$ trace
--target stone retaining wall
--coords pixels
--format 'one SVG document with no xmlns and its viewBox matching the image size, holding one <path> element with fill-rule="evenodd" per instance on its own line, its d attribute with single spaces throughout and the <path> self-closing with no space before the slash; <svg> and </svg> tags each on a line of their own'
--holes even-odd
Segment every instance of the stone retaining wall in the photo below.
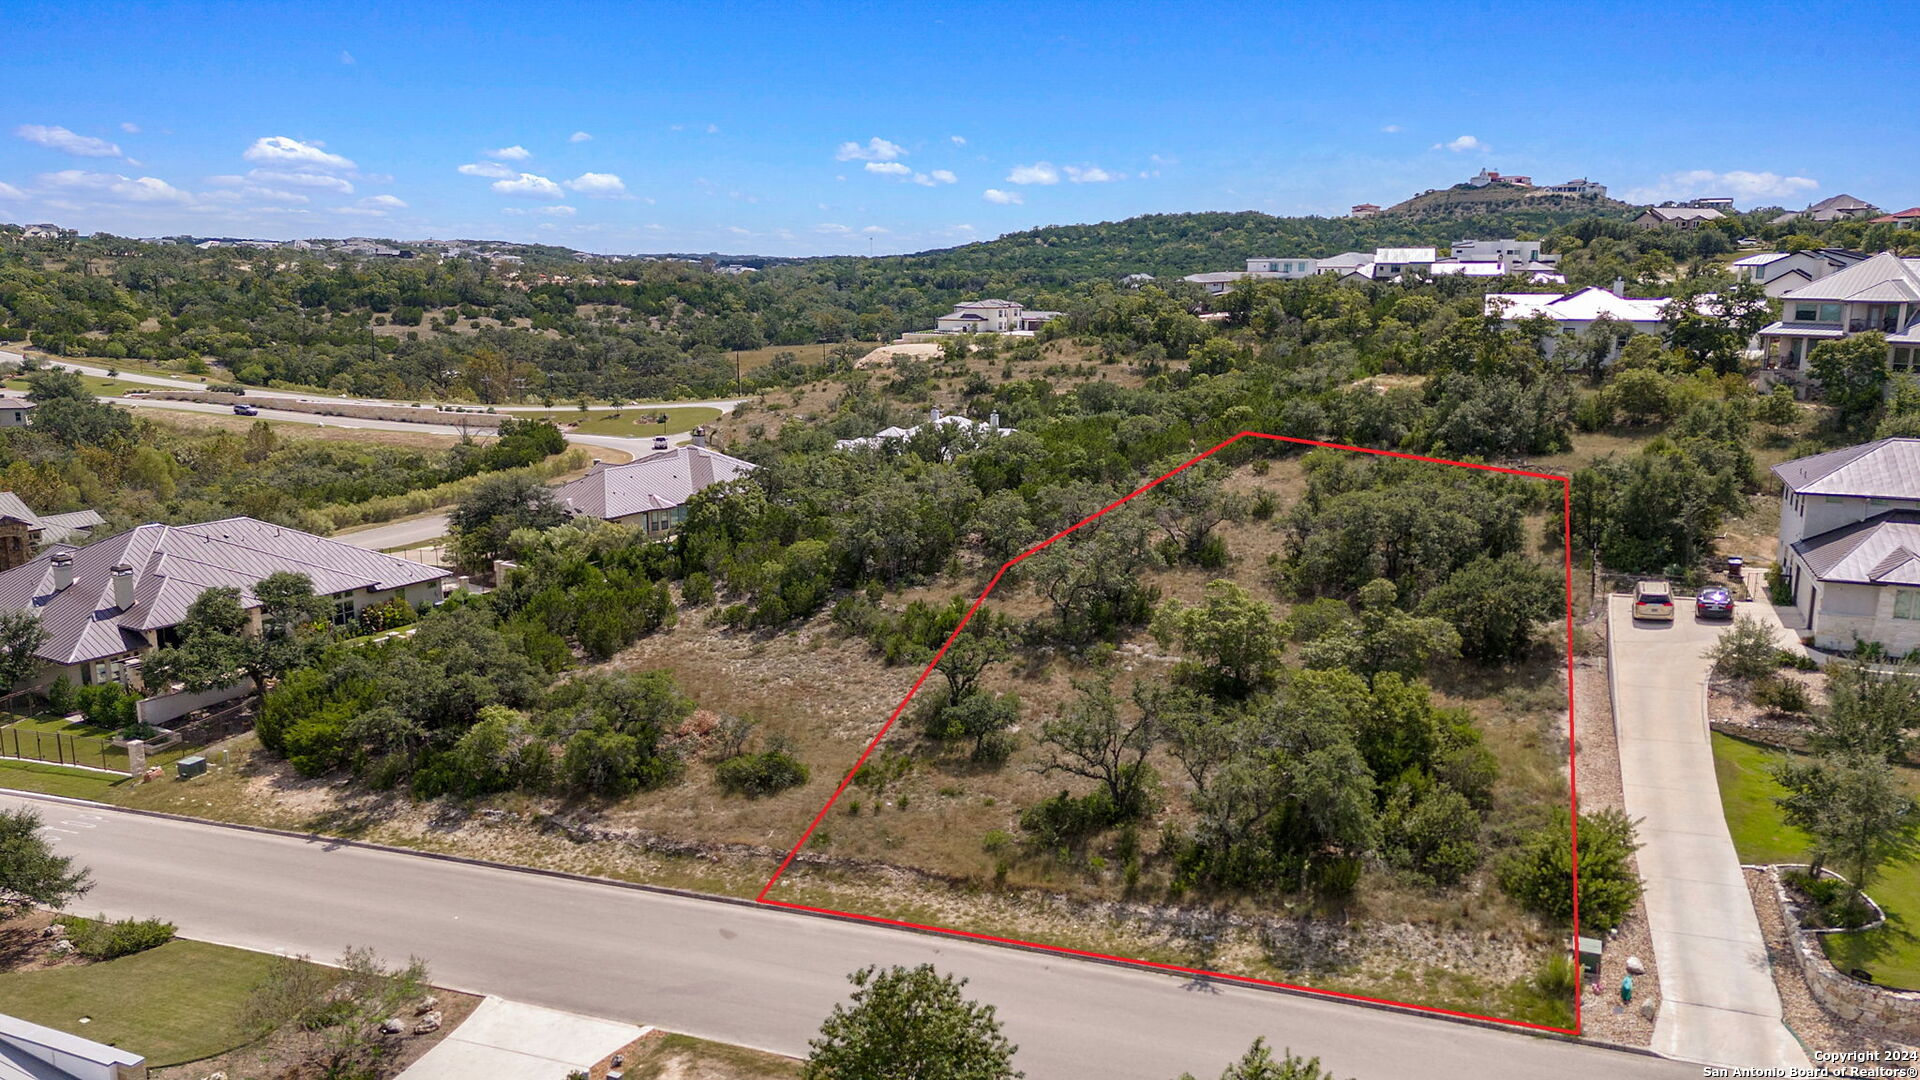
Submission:
<svg viewBox="0 0 1920 1080">
<path fill-rule="evenodd" d="M 1769 866 L 1767 872 L 1779 896 L 1797 963 L 1813 997 L 1837 1018 L 1846 1023 L 1864 1023 L 1883 1028 L 1899 1037 L 1920 1039 L 1920 992 L 1893 990 L 1857 980 L 1837 970 L 1824 954 L 1818 934 L 1800 928 L 1797 907 L 1780 878 L 1779 868 Z"/>
</svg>

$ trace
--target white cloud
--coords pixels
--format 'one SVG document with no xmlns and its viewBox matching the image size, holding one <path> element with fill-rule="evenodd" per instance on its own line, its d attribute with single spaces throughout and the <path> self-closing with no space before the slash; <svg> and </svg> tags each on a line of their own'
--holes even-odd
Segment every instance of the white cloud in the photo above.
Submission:
<svg viewBox="0 0 1920 1080">
<path fill-rule="evenodd" d="M 726 231 L 733 234 L 743 236 L 752 236 L 751 231 L 743 227 L 737 226 L 727 226 Z"/>
<path fill-rule="evenodd" d="M 565 182 L 566 187 L 576 192 L 594 197 L 611 197 L 623 194 L 626 189 L 620 177 L 615 174 L 587 172 L 576 178 Z"/>
<path fill-rule="evenodd" d="M 484 155 L 498 160 L 523 161 L 531 159 L 532 153 L 519 144 L 506 147 L 484 151 Z"/>
<path fill-rule="evenodd" d="M 955 146 L 963 146 L 967 145 L 967 141 L 965 137 L 958 135 L 952 135 L 948 137 Z"/>
<path fill-rule="evenodd" d="M 366 208 L 387 210 L 408 208 L 408 204 L 398 197 L 388 194 L 382 194 L 364 198 L 359 201 L 359 205 Z"/>
<path fill-rule="evenodd" d="M 867 172 L 884 175 L 909 176 L 914 172 L 907 166 L 898 162 L 886 161 L 870 161 L 865 164 L 864 168 Z"/>
<path fill-rule="evenodd" d="M 849 227 L 843 224 L 829 223 L 822 223 L 814 227 L 815 232 L 831 235 L 845 235 L 854 231 Z"/>
<path fill-rule="evenodd" d="M 491 186 L 494 191 L 503 194 L 540 198 L 564 198 L 564 193 L 560 185 L 545 177 L 525 172 L 518 174 L 517 179 L 504 179 L 495 181 Z"/>
<path fill-rule="evenodd" d="M 952 171 L 943 169 L 936 169 L 927 174 L 932 182 L 942 184 L 952 184 L 957 182 L 957 177 Z"/>
<path fill-rule="evenodd" d="M 1445 149 L 1455 152 L 1463 152 L 1477 150 L 1487 151 L 1488 147 L 1481 140 L 1472 135 L 1463 135 L 1443 144 L 1434 144 L 1435 149 Z"/>
<path fill-rule="evenodd" d="M 457 167 L 457 171 L 464 175 L 495 179 L 503 179 L 510 178 L 516 175 L 515 171 L 497 163 L 489 162 L 463 164 Z"/>
<path fill-rule="evenodd" d="M 835 153 L 835 160 L 842 161 L 860 160 L 865 161 L 891 161 L 908 153 L 899 145 L 888 140 L 873 136 L 866 145 L 851 141 L 842 143 Z"/>
<path fill-rule="evenodd" d="M 154 177 L 129 178 L 123 175 L 88 172 L 80 170 L 63 170 L 55 173 L 41 174 L 40 179 L 44 185 L 68 190 L 89 192 L 118 201 L 130 203 L 190 203 L 194 200 L 190 194 Z"/>
<path fill-rule="evenodd" d="M 342 50 L 339 55 L 339 62 L 344 65 L 351 66 L 358 64 L 356 58 L 348 51 Z"/>
<path fill-rule="evenodd" d="M 984 191 L 982 196 L 987 202 L 1003 205 L 1018 205 L 1024 203 L 1024 198 L 1020 193 L 990 188 Z"/>
<path fill-rule="evenodd" d="M 305 204 L 311 201 L 306 195 L 256 183 L 249 177 L 234 175 L 220 175 L 207 178 L 206 182 L 221 190 L 202 193 L 202 198 L 225 202 L 255 201 L 288 204 Z"/>
<path fill-rule="evenodd" d="M 1178 158 L 1171 155 L 1163 155 L 1156 153 L 1150 155 L 1150 161 L 1156 165 L 1167 166 L 1178 165 Z"/>
<path fill-rule="evenodd" d="M 1078 167 L 1065 165 L 1064 170 L 1069 180 L 1074 183 L 1095 183 L 1108 182 L 1124 179 L 1124 174 L 1111 173 L 1097 166 Z"/>
<path fill-rule="evenodd" d="M 0 198 L 13 199 L 26 199 L 25 193 L 18 188 L 4 182 L 0 182 Z"/>
<path fill-rule="evenodd" d="M 571 143 L 581 143 L 591 141 L 594 137 L 589 133 L 583 130 L 576 131 L 567 139 Z"/>
<path fill-rule="evenodd" d="M 539 212 L 546 215 L 562 217 L 572 217 L 576 212 L 573 206 L 560 205 L 540 208 Z"/>
<path fill-rule="evenodd" d="M 1009 183 L 1025 185 L 1035 184 L 1042 185 L 1053 185 L 1059 182 L 1059 173 L 1050 162 L 1041 161 L 1030 165 L 1015 165 L 1006 178 Z"/>
<path fill-rule="evenodd" d="M 881 235 L 886 234 L 890 231 L 880 226 L 869 225 L 860 230 L 863 234 L 874 235 Z"/>
<path fill-rule="evenodd" d="M 1730 196 L 1743 201 L 1791 197 L 1819 188 L 1818 180 L 1800 176 L 1782 176 L 1773 172 L 1737 170 L 1722 172 L 1700 169 L 1666 175 L 1653 184 L 1619 193 L 1622 199 L 1631 202 L 1650 202 L 1706 196 Z"/>
<path fill-rule="evenodd" d="M 282 136 L 270 136 L 257 139 L 242 155 L 245 160 L 263 164 L 282 164 L 341 171 L 354 169 L 354 163 L 346 157 L 326 151 L 318 142 L 305 142 Z"/>
<path fill-rule="evenodd" d="M 1383 133 L 1394 134 L 1401 133 L 1403 130 L 1402 126 L 1397 124 L 1389 124 L 1382 127 L 1381 130 Z"/>
<path fill-rule="evenodd" d="M 276 184 L 332 191 L 342 194 L 352 194 L 355 189 L 351 182 L 340 177 L 297 170 L 256 169 L 249 171 L 245 179 L 262 184 Z"/>
<path fill-rule="evenodd" d="M 705 126 L 706 133 L 711 134 L 716 134 L 720 133 L 720 129 L 717 124 L 710 123 Z"/>
<path fill-rule="evenodd" d="M 120 148 L 113 143 L 102 139 L 80 135 L 60 126 L 22 124 L 15 129 L 15 136 L 29 142 L 75 156 L 88 157 L 111 158 L 122 156 Z"/>
<path fill-rule="evenodd" d="M 140 133 L 141 129 L 139 125 L 133 122 L 122 122 L 118 125 L 123 132 L 133 134 Z"/>
</svg>

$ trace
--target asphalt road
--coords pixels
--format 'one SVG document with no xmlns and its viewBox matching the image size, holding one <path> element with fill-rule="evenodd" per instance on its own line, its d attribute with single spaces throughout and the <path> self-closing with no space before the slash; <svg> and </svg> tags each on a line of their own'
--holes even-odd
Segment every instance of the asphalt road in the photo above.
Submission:
<svg viewBox="0 0 1920 1080">
<path fill-rule="evenodd" d="M 1640 821 L 1638 863 L 1663 994 L 1652 1044 L 1664 1054 L 1719 1065 L 1808 1067 L 1807 1055 L 1784 1023 L 1761 931 L 1730 835 L 1719 795 L 1705 711 L 1709 661 L 1704 654 L 1729 624 L 1697 620 L 1691 599 L 1679 598 L 1672 623 L 1632 619 L 1632 597 L 1613 596 L 1609 608 L 1609 634 L 1615 717 L 1627 813 Z M 1743 603 L 1739 613 L 1767 617 L 1762 605 Z"/>
<path fill-rule="evenodd" d="M 1496 1080 L 1670 1078 L 1700 1075 L 1697 1066 L 1317 999 L 1221 985 L 1197 986 L 1169 976 L 877 927 L 372 850 L 8 795 L 0 807 L 36 806 L 59 848 L 91 867 L 97 885 L 75 909 L 171 919 L 189 936 L 256 949 L 334 957 L 347 945 L 368 945 L 393 958 L 415 953 L 429 960 L 437 980 L 452 987 L 798 1055 L 834 1003 L 846 997 L 845 974 L 869 963 L 930 964 L 971 979 L 969 993 L 997 1006 L 1009 1036 L 1021 1047 L 1016 1063 L 1032 1079 L 1214 1077 L 1257 1036 L 1323 1059 L 1337 1076 L 1371 1080 Z"/>
<path fill-rule="evenodd" d="M 332 534 L 331 539 L 368 550 L 387 551 L 420 545 L 446 536 L 450 528 L 447 513 L 437 513 L 399 520 Z"/>
</svg>

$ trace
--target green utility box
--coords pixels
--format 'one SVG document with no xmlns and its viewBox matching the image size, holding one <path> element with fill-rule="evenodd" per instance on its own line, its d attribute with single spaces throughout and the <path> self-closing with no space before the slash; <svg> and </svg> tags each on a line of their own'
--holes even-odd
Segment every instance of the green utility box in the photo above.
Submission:
<svg viewBox="0 0 1920 1080">
<path fill-rule="evenodd" d="M 1601 939 L 1583 936 L 1577 938 L 1578 955 L 1581 967 L 1588 976 L 1595 977 L 1599 975 L 1604 944 Z"/>
<path fill-rule="evenodd" d="M 207 763 L 205 757 L 196 755 L 180 759 L 176 764 L 178 780 L 186 780 L 204 774 L 207 768 Z"/>
</svg>

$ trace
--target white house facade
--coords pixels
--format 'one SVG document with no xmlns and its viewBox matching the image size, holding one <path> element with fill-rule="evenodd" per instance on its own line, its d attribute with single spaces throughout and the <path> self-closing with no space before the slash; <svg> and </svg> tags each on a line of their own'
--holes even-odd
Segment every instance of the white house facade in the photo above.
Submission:
<svg viewBox="0 0 1920 1080">
<path fill-rule="evenodd" d="M 1772 470 L 1782 481 L 1779 564 L 1792 590 L 1794 609 L 1817 648 L 1849 651 L 1861 642 L 1877 643 L 1899 657 L 1920 650 L 1920 439 L 1892 438 L 1785 462 Z"/>
<path fill-rule="evenodd" d="M 1788 252 L 1768 252 L 1746 256 L 1731 263 L 1732 272 L 1738 279 L 1761 285 L 1770 297 L 1780 297 L 1795 289 L 1826 277 L 1868 259 L 1867 254 L 1836 248 L 1825 248 Z"/>
<path fill-rule="evenodd" d="M 1920 372 L 1920 258 L 1904 258 L 1886 251 L 1782 294 L 1782 318 L 1758 331 L 1764 366 L 1773 381 L 1804 384 L 1808 353 L 1822 341 L 1839 340 L 1860 332 L 1877 331 L 1887 336 L 1889 367 L 1897 373 Z"/>
</svg>

